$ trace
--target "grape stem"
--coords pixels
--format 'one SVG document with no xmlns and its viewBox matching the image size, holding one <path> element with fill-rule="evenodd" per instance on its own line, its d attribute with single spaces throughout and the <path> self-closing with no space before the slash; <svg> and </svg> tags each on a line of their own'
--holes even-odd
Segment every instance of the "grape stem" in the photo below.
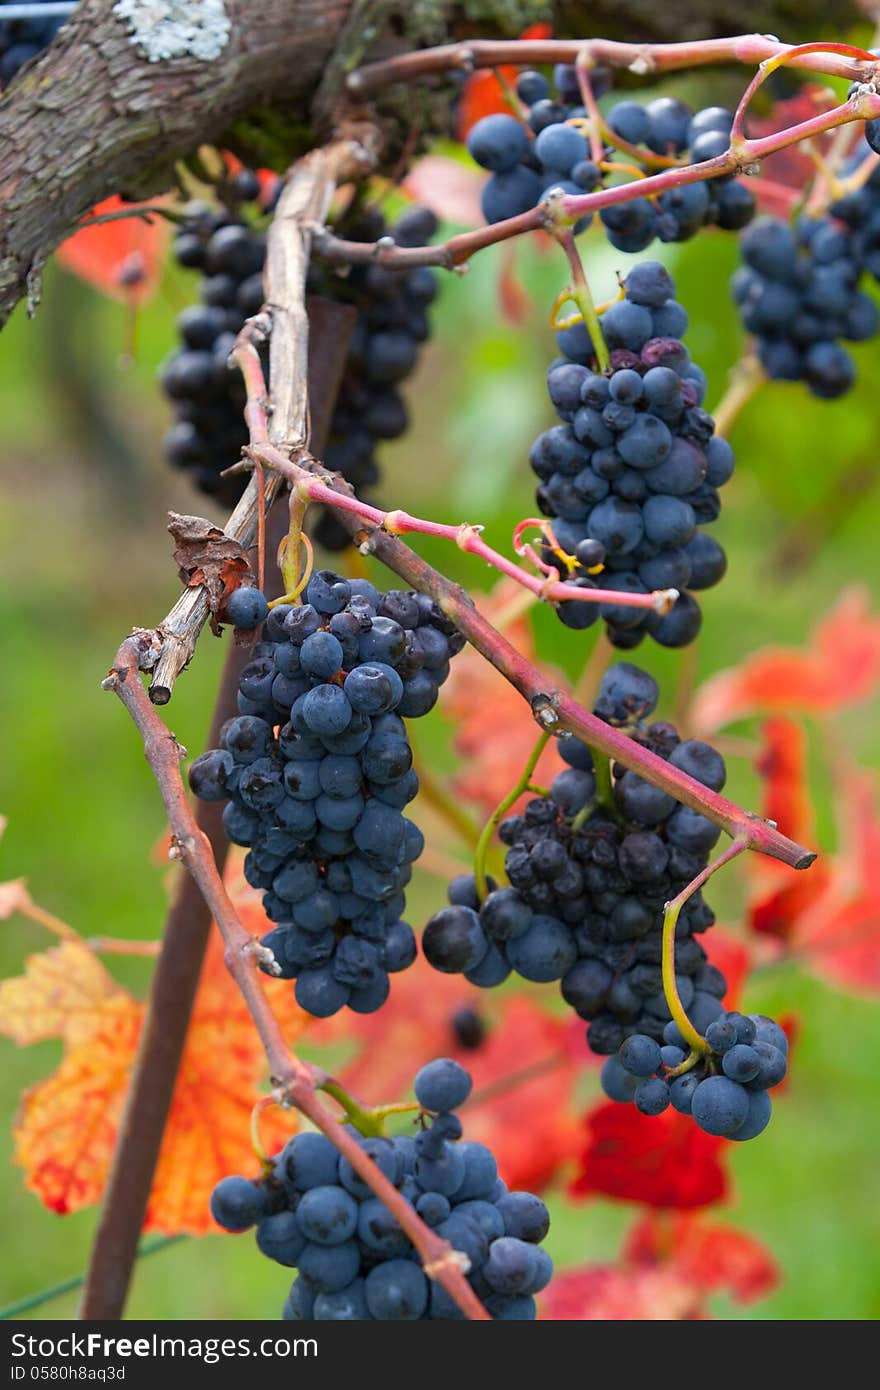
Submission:
<svg viewBox="0 0 880 1390">
<path fill-rule="evenodd" d="M 538 762 L 551 736 L 550 732 L 544 732 L 540 736 L 517 782 L 496 807 L 485 824 L 478 840 L 474 857 L 474 873 L 477 896 L 481 903 L 489 892 L 486 869 L 486 857 L 496 828 L 507 812 L 527 789 Z"/>
<path fill-rule="evenodd" d="M 158 715 L 138 674 L 150 635 L 139 633 L 125 639 L 102 686 L 119 697 L 143 738 L 145 754 L 158 784 L 169 820 L 173 857 L 183 862 L 195 880 L 224 939 L 226 963 L 258 1031 L 269 1064 L 274 1097 L 280 1104 L 297 1108 L 331 1141 L 372 1191 L 381 1200 L 416 1247 L 426 1272 L 441 1284 L 468 1318 L 487 1321 L 489 1315 L 465 1278 L 458 1253 L 422 1221 L 406 1198 L 393 1186 L 353 1136 L 325 1109 L 316 1092 L 329 1080 L 319 1068 L 301 1061 L 289 1048 L 271 1008 L 256 963 L 256 940 L 245 930 L 218 872 L 208 839 L 198 827 L 185 791 L 179 765 L 184 751 Z"/>
<path fill-rule="evenodd" d="M 245 453 L 255 463 L 259 462 L 289 481 L 302 498 L 350 513 L 371 527 L 379 527 L 390 535 L 421 534 L 451 541 L 462 551 L 476 556 L 527 589 L 537 597 L 554 604 L 564 602 L 612 603 L 622 606 L 649 609 L 662 614 L 668 612 L 678 597 L 678 590 L 667 589 L 636 593 L 597 588 L 586 588 L 550 577 L 533 575 L 487 544 L 481 537 L 482 526 L 469 523 L 447 524 L 416 517 L 400 509 L 386 511 L 368 504 L 349 492 L 341 492 L 334 485 L 335 477 L 304 451 L 300 451 L 298 461 L 294 461 L 272 443 L 247 446 Z M 310 467 L 321 468 L 321 475 L 309 471 Z"/>
<path fill-rule="evenodd" d="M 552 189 L 532 210 L 453 237 L 444 243 L 418 247 L 397 247 L 386 238 L 376 243 L 354 243 L 338 239 L 327 228 L 314 228 L 312 232 L 316 254 L 333 264 L 377 263 L 395 269 L 430 265 L 459 272 L 476 252 L 532 231 L 544 230 L 554 233 L 562 223 L 573 225 L 582 217 L 639 197 L 654 198 L 670 189 L 756 169 L 764 158 L 778 151 L 853 122 L 880 117 L 880 94 L 864 87 L 845 102 L 786 129 L 755 139 L 741 139 L 715 158 L 688 165 L 673 165 L 647 177 L 581 194 L 553 194 Z M 855 60 L 840 60 L 852 64 L 842 75 L 864 76 L 864 64 L 859 67 Z M 522 54 L 520 61 L 527 61 L 527 54 Z"/>
<path fill-rule="evenodd" d="M 677 985 L 675 969 L 675 942 L 676 928 L 681 910 L 687 901 L 719 870 L 749 848 L 748 842 L 743 838 L 738 837 L 723 851 L 673 899 L 665 904 L 662 934 L 662 971 L 663 991 L 671 1016 L 691 1050 L 691 1054 L 704 1055 L 712 1050 L 691 1022 L 683 1006 Z"/>
<path fill-rule="evenodd" d="M 591 340 L 596 359 L 598 370 L 603 373 L 608 369 L 610 362 L 609 352 L 600 323 L 573 232 L 569 229 L 561 229 L 555 234 L 568 259 L 571 275 L 570 296 L 578 306 Z"/>
<path fill-rule="evenodd" d="M 385 1119 L 392 1114 L 417 1112 L 420 1108 L 417 1102 L 398 1103 L 369 1107 L 363 1105 L 338 1082 L 328 1077 L 323 1080 L 317 1088 L 325 1092 L 338 1102 L 345 1114 L 347 1121 L 355 1127 L 363 1137 L 380 1137 L 385 1134 Z"/>
</svg>

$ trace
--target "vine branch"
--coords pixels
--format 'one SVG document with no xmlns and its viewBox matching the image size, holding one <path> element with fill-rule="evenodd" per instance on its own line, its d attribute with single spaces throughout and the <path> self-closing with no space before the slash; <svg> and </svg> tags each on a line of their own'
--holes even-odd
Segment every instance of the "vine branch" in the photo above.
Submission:
<svg viewBox="0 0 880 1390">
<path fill-rule="evenodd" d="M 257 394 L 249 388 L 247 421 L 253 437 L 287 448 L 305 448 L 309 435 L 308 400 L 308 320 L 304 304 L 304 290 L 311 235 L 308 228 L 324 218 L 338 180 L 366 173 L 373 159 L 366 144 L 345 139 L 309 154 L 297 164 L 284 188 L 268 234 L 265 278 L 267 309 L 258 319 L 262 330 L 270 329 L 270 379 L 278 384 L 270 417 L 267 412 L 268 393 L 265 387 Z M 161 706 L 169 702 L 175 681 L 190 660 L 210 610 L 205 586 L 186 589 L 156 629 L 156 644 L 147 657 L 152 674 L 150 699 Z M 225 534 L 246 548 L 252 545 L 259 529 L 261 514 L 259 481 L 253 476 L 225 528 Z M 283 483 L 277 473 L 266 480 L 263 497 L 265 511 L 269 510 Z"/>
<path fill-rule="evenodd" d="M 561 63 L 599 65 L 623 68 L 643 77 L 688 67 L 735 62 L 752 65 L 790 54 L 795 47 L 766 36 L 754 34 L 678 43 L 630 43 L 599 39 L 577 40 L 473 40 L 402 54 L 356 68 L 348 77 L 348 90 L 363 99 L 394 83 L 412 81 L 424 76 L 446 72 L 466 72 L 505 65 L 535 65 Z M 878 60 L 811 50 L 794 54 L 790 64 L 814 72 L 868 82 L 873 81 L 880 67 Z"/>
<path fill-rule="evenodd" d="M 174 856 L 182 861 L 194 879 L 222 935 L 226 949 L 225 962 L 243 998 L 263 1044 L 277 1098 L 283 1105 L 294 1106 L 320 1129 L 396 1219 L 420 1255 L 425 1272 L 440 1283 L 467 1317 L 487 1321 L 488 1315 L 465 1277 L 461 1255 L 422 1221 L 406 1198 L 393 1186 L 361 1146 L 325 1108 L 315 1092 L 328 1080 L 323 1070 L 301 1062 L 288 1047 L 265 992 L 256 964 L 264 949 L 243 927 L 218 871 L 208 839 L 196 824 L 183 784 L 179 763 L 184 751 L 158 715 L 139 676 L 143 638 L 131 636 L 122 643 L 103 687 L 118 695 L 143 739 L 146 756 L 157 782 L 169 820 Z"/>
</svg>

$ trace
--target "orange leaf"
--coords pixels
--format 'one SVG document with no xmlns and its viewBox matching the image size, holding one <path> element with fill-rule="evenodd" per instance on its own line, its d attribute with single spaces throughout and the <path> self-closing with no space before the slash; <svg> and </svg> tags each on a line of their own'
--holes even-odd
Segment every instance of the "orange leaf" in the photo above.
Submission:
<svg viewBox="0 0 880 1390">
<path fill-rule="evenodd" d="M 739 1303 L 749 1303 L 767 1295 L 779 1285 L 780 1273 L 774 1258 L 762 1243 L 749 1234 L 707 1219 L 703 1215 L 676 1213 L 667 1215 L 651 1212 L 642 1217 L 629 1233 L 625 1247 L 625 1258 L 636 1265 L 671 1267 L 683 1282 L 704 1294 L 723 1291 Z"/>
<path fill-rule="evenodd" d="M 250 1143 L 250 1116 L 267 1071 L 262 1045 L 243 1000 L 226 969 L 221 938 L 215 928 L 201 978 L 143 1229 L 198 1234 L 217 1229 L 209 1213 L 208 1201 L 213 1185 L 229 1173 L 255 1173 L 258 1165 Z M 290 982 L 267 980 L 267 994 L 288 1041 L 293 1045 L 308 1019 L 296 1006 Z M 261 1117 L 261 1137 L 268 1152 L 276 1152 L 296 1128 L 295 1114 L 272 1107 Z"/>
<path fill-rule="evenodd" d="M 27 958 L 24 975 L 0 982 L 0 1031 L 21 1046 L 52 1038 L 62 1038 L 68 1047 L 75 1048 L 101 1029 L 105 1019 L 127 1007 L 130 998 L 115 982 L 95 955 L 84 942 L 72 939 Z"/>
<path fill-rule="evenodd" d="M 452 781 L 457 794 L 490 812 L 509 791 L 533 749 L 537 738 L 535 720 L 527 703 L 500 674 L 471 648 L 465 648 L 455 661 L 452 672 L 441 692 L 441 705 L 456 727 L 454 746 L 464 765 Z M 502 579 L 489 595 L 474 596 L 479 611 L 493 622 L 523 591 L 513 580 Z M 535 661 L 534 640 L 526 617 L 504 624 L 505 635 L 526 659 Z M 547 784 L 562 766 L 554 741 L 549 742 L 542 755 L 533 778 L 537 784 Z M 546 665 L 542 667 L 550 685 L 565 679 Z"/>
<path fill-rule="evenodd" d="M 880 618 L 870 615 L 867 592 L 859 587 L 846 590 L 835 608 L 817 624 L 806 649 L 767 647 L 745 659 L 739 666 L 713 676 L 701 688 L 694 703 L 693 720 L 695 731 L 704 734 L 750 714 L 767 712 L 785 714 L 797 711 L 821 717 L 871 696 L 880 682 Z"/>
<path fill-rule="evenodd" d="M 27 1186 L 51 1209 L 62 1214 L 96 1203 L 101 1197 L 117 1137 L 145 1008 L 115 984 L 86 946 L 67 941 L 31 961 L 26 975 L 1 987 L 12 991 L 13 1025 L 21 1041 L 33 1041 L 59 1031 L 72 1046 L 58 1070 L 25 1093 L 15 1128 L 15 1160 L 25 1170 Z M 222 941 L 215 929 L 201 978 L 146 1216 L 144 1229 L 199 1234 L 215 1228 L 207 1208 L 211 1189 L 220 1178 L 234 1172 L 256 1172 L 258 1164 L 250 1144 L 250 1115 L 267 1074 L 262 1047 L 243 1000 L 224 965 Z M 267 980 L 267 991 L 285 1035 L 293 1044 L 308 1020 L 295 1003 L 290 982 Z M 260 1130 L 267 1150 L 276 1151 L 295 1128 L 295 1116 L 272 1108 L 264 1116 Z M 34 1016 L 32 1031 L 22 1013 L 31 999 Z M 256 930 L 265 930 L 267 922 L 251 919 Z M 65 962 L 70 967 L 66 984 L 60 971 Z"/>
<path fill-rule="evenodd" d="M 170 226 L 164 218 L 153 216 L 149 222 L 137 217 L 130 217 L 89 227 L 72 234 L 57 250 L 58 260 L 67 270 L 83 279 L 104 294 L 130 302 L 142 303 L 155 292 L 170 235 Z M 114 196 L 95 207 L 90 215 L 99 215 L 133 209 L 136 205 Z"/>
<path fill-rule="evenodd" d="M 127 1084 L 142 1020 L 142 1007 L 131 1000 L 129 1008 L 103 1020 L 99 1029 L 70 1053 L 50 1077 L 26 1091 L 14 1126 L 15 1162 L 25 1170 L 27 1187 L 51 1210 L 63 1215 L 97 1203 L 102 1193 L 118 1133 Z"/>
</svg>

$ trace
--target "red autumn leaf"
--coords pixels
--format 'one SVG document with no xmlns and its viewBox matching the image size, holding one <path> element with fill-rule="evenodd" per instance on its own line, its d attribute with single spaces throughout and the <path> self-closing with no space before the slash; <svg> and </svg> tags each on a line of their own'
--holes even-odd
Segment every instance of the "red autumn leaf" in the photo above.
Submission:
<svg viewBox="0 0 880 1390">
<path fill-rule="evenodd" d="M 803 729 L 793 721 L 781 715 L 765 721 L 762 727 L 764 742 L 756 764 L 764 783 L 763 812 L 768 819 L 775 820 L 783 832 L 798 841 L 810 845 L 815 842 L 815 823 L 807 780 L 807 741 Z M 826 859 L 821 858 L 806 872 L 794 872 L 776 861 L 763 857 L 750 867 L 758 889 L 750 907 L 750 926 L 759 934 L 785 940 L 793 933 L 802 914 L 823 896 L 828 884 L 830 870 Z"/>
<path fill-rule="evenodd" d="M 673 1268 L 629 1268 L 609 1264 L 587 1266 L 560 1271 L 540 1298 L 539 1315 L 542 1320 L 622 1320 L 696 1320 L 703 1316 L 699 1293 Z"/>
<path fill-rule="evenodd" d="M 691 1119 L 671 1109 L 657 1117 L 644 1117 L 634 1106 L 602 1101 L 585 1116 L 586 1141 L 581 1153 L 579 1173 L 569 1189 L 573 1196 L 603 1195 L 624 1200 L 638 1201 L 654 1207 L 688 1209 L 710 1205 L 728 1195 L 728 1179 L 719 1154 L 724 1141 L 704 1133 Z"/>
<path fill-rule="evenodd" d="M 473 1077 L 474 1090 L 462 1113 L 466 1137 L 487 1143 L 496 1155 L 502 1175 L 511 1187 L 539 1190 L 549 1183 L 565 1162 L 576 1157 L 582 1130 L 572 1103 L 572 1091 L 582 1071 L 582 1058 L 567 1043 L 568 1022 L 546 1013 L 524 992 L 491 998 L 459 977 L 437 974 L 421 957 L 409 971 L 393 977 L 390 1000 L 377 1015 L 345 1015 L 310 1030 L 309 1040 L 352 1044 L 355 1050 L 348 1063 L 332 1070 L 348 1091 L 371 1105 L 408 1098 L 416 1070 L 436 1056 L 451 1056 L 464 1065 Z M 463 1007 L 473 1007 L 485 1022 L 485 1039 L 477 1048 L 461 1048 L 453 1026 L 453 1015 Z M 535 1124 L 523 1120 L 534 1113 Z"/>
<path fill-rule="evenodd" d="M 786 191 L 800 195 L 816 172 L 816 166 L 804 147 L 795 144 L 768 156 L 762 163 L 761 178 L 748 181 L 747 187 L 753 187 L 762 211 L 789 218 L 794 200 L 785 196 Z M 749 138 L 762 138 L 803 122 L 829 109 L 838 101 L 829 89 L 816 83 L 804 84 L 795 96 L 775 103 L 768 116 L 747 115 L 746 126 Z"/>
<path fill-rule="evenodd" d="M 454 792 L 488 812 L 493 810 L 508 792 L 527 761 L 539 734 L 528 704 L 501 675 L 471 648 L 465 648 L 455 662 L 449 679 L 441 690 L 441 707 L 456 726 L 454 746 L 463 763 L 453 780 Z M 489 595 L 475 595 L 476 607 L 493 622 L 522 596 L 522 589 L 512 580 L 502 579 Z M 525 658 L 535 661 L 534 641 L 527 619 L 523 615 L 502 625 L 507 638 Z M 535 783 L 546 785 L 563 765 L 552 739 L 542 754 L 535 773 Z M 545 665 L 543 669 L 551 686 L 564 678 Z"/>
<path fill-rule="evenodd" d="M 880 856 L 880 815 L 878 811 L 876 782 L 872 776 L 838 763 L 834 770 L 842 803 L 840 849 L 831 862 L 826 890 L 798 917 L 788 943 L 820 978 L 845 988 L 875 992 L 880 988 L 880 880 L 876 871 Z"/>
<path fill-rule="evenodd" d="M 83 279 L 104 294 L 128 302 L 142 303 L 151 296 L 157 285 L 170 235 L 170 226 L 164 218 L 155 215 L 148 222 L 138 217 L 130 217 L 92 226 L 76 232 L 59 247 L 57 256 L 64 268 Z M 91 216 L 131 210 L 136 206 L 114 196 L 94 208 Z"/>
<path fill-rule="evenodd" d="M 745 981 L 752 964 L 752 955 L 747 943 L 720 927 L 716 926 L 701 939 L 710 963 L 721 971 L 728 983 L 728 988 L 724 1001 L 727 1009 L 737 1008 Z"/>
<path fill-rule="evenodd" d="M 480 202 L 480 191 L 484 180 L 481 173 L 456 159 L 440 155 L 426 155 L 416 162 L 402 184 L 402 190 L 420 204 L 429 208 L 442 220 L 468 228 L 482 225 L 483 220 Z"/>
<path fill-rule="evenodd" d="M 790 718 L 780 715 L 764 721 L 761 730 L 764 742 L 757 760 L 757 769 L 764 783 L 763 812 L 766 818 L 775 821 L 781 831 L 789 837 L 811 844 L 815 836 L 815 819 L 807 779 L 808 746 L 805 730 Z"/>
<path fill-rule="evenodd" d="M 880 854 L 880 820 L 875 779 L 849 766 L 843 756 L 837 756 L 832 769 L 836 787 L 839 850 L 834 855 L 823 855 L 805 872 L 795 873 L 762 856 L 751 866 L 755 889 L 750 904 L 750 924 L 757 933 L 784 943 L 785 948 L 823 980 L 845 988 L 873 991 L 880 989 L 880 889 L 877 885 L 876 865 Z M 803 744 L 787 720 L 775 719 L 764 726 L 769 748 L 758 762 L 769 782 L 765 810 L 788 807 L 795 834 L 810 844 L 812 823 L 805 783 Z"/>
<path fill-rule="evenodd" d="M 459 108 L 458 137 L 463 142 L 474 124 L 485 116 L 497 113 L 508 113 L 512 110 L 506 98 L 502 80 L 513 85 L 521 68 L 508 64 L 491 71 L 485 70 L 477 71 L 468 78 L 465 84 Z M 537 23 L 525 29 L 519 38 L 527 40 L 536 40 L 550 38 L 553 32 L 551 24 Z"/>
<path fill-rule="evenodd" d="M 672 1269 L 683 1282 L 702 1295 L 722 1291 L 740 1303 L 751 1303 L 767 1295 L 780 1285 L 780 1271 L 772 1255 L 761 1242 L 751 1235 L 730 1226 L 707 1220 L 703 1214 L 682 1213 L 666 1214 L 651 1212 L 645 1214 L 629 1232 L 624 1249 L 624 1259 L 636 1266 Z"/>
<path fill-rule="evenodd" d="M 846 589 L 836 607 L 817 624 L 806 648 L 767 647 L 746 658 L 739 666 L 719 673 L 703 684 L 693 704 L 693 729 L 704 735 L 735 720 L 756 713 L 804 713 L 822 717 L 871 696 L 880 682 L 880 617 L 870 614 L 867 593 L 862 587 Z"/>
</svg>

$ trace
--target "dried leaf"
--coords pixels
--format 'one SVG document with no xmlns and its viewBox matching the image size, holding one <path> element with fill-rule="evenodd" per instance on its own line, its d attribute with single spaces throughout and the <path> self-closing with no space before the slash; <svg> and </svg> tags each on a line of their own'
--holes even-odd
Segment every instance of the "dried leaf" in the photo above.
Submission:
<svg viewBox="0 0 880 1390">
<path fill-rule="evenodd" d="M 142 1007 L 132 1000 L 127 1008 L 104 1020 L 100 1028 L 66 1056 L 54 1073 L 25 1092 L 14 1127 L 15 1162 L 25 1170 L 27 1187 L 51 1210 L 63 1215 L 97 1203 L 103 1190 L 119 1129 L 127 1084 L 142 1021 Z"/>
<path fill-rule="evenodd" d="M 243 577 L 251 571 L 247 556 L 239 542 L 228 536 L 218 527 L 201 517 L 182 515 L 171 512 L 168 528 L 175 542 L 174 558 L 178 565 L 182 582 L 191 588 L 205 585 L 212 613 L 216 612 L 231 590 L 238 587 Z"/>
</svg>

